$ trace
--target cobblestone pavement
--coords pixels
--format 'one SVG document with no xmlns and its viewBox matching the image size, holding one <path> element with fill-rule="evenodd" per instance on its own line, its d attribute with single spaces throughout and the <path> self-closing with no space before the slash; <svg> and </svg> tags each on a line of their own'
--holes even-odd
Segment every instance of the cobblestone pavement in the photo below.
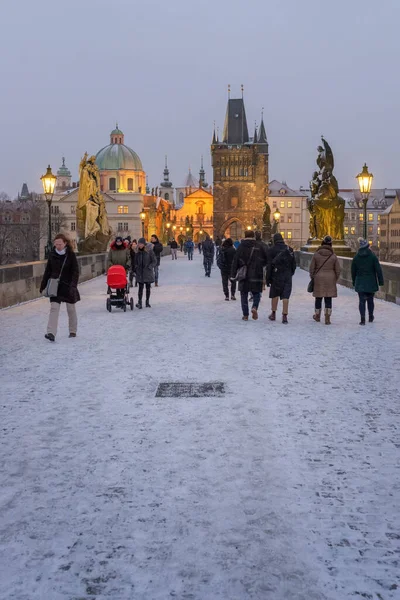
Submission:
<svg viewBox="0 0 400 600">
<path fill-rule="evenodd" d="M 340 287 L 330 327 L 312 322 L 312 299 L 305 291 L 308 274 L 297 272 L 288 325 L 268 322 L 268 299 L 262 298 L 259 321 L 241 322 L 240 302 L 224 302 L 219 274 L 214 267 L 210 280 L 204 276 L 199 255 L 191 263 L 180 255 L 178 262 L 163 258 L 159 288 L 152 290 L 151 309 L 106 313 L 104 277 L 81 285 L 78 338 L 68 339 L 64 311 L 55 345 L 43 338 L 49 304 L 44 299 L 0 312 L 1 361 L 0 556 L 0 598 L 6 600 L 218 600 L 293 600 L 396 599 L 400 597 L 399 380 L 400 365 L 399 306 L 377 301 L 375 323 L 359 327 L 355 292 Z M 225 382 L 226 394 L 209 398 L 155 397 L 160 382 Z"/>
</svg>

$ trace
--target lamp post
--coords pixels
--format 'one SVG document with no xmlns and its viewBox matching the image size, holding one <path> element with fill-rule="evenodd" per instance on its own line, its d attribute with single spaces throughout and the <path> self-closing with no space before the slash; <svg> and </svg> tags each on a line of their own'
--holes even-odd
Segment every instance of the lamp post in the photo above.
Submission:
<svg viewBox="0 0 400 600">
<path fill-rule="evenodd" d="M 372 173 L 369 173 L 367 165 L 365 163 L 361 172 L 356 177 L 358 181 L 359 186 L 362 197 L 363 205 L 363 238 L 367 241 L 367 207 L 368 199 L 371 189 L 373 177 Z"/>
<path fill-rule="evenodd" d="M 45 250 L 45 258 L 48 258 L 51 252 L 52 248 L 52 242 L 51 219 L 51 208 L 54 191 L 57 178 L 52 172 L 49 164 L 45 175 L 42 176 L 41 179 L 47 204 L 48 204 L 48 239 L 47 244 Z"/>
<path fill-rule="evenodd" d="M 279 230 L 279 223 L 281 214 L 280 213 L 279 208 L 278 208 L 274 211 L 273 215 L 274 221 L 273 229 L 272 233 L 277 233 Z"/>
<path fill-rule="evenodd" d="M 144 211 L 143 209 L 140 215 L 142 227 L 142 237 L 145 238 L 145 219 L 146 215 Z"/>
</svg>

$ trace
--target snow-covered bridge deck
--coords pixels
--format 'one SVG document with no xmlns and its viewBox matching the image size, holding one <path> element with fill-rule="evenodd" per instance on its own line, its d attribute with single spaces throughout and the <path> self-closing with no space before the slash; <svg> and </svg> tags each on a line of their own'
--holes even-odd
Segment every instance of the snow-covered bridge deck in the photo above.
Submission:
<svg viewBox="0 0 400 600">
<path fill-rule="evenodd" d="M 307 274 L 297 272 L 288 326 L 267 321 L 269 302 L 263 297 L 258 321 L 241 322 L 240 302 L 223 302 L 219 274 L 214 268 L 211 279 L 205 279 L 198 254 L 193 262 L 163 258 L 159 288 L 152 291 L 152 309 L 106 313 L 104 277 L 81 285 L 82 301 L 78 306 L 80 325 L 77 339 L 67 338 L 65 309 L 55 345 L 43 338 L 48 310 L 47 300 L 40 300 L 1 312 L 0 598 L 10 600 L 103 600 L 219 600 L 335 600 L 366 598 L 389 600 L 400 595 L 399 386 L 400 346 L 398 305 L 377 301 L 376 322 L 360 328 L 355 293 L 342 287 L 334 306 L 331 327 L 312 322 L 312 299 L 306 292 Z M 211 398 L 156 398 L 157 384 L 170 381 L 226 382 L 226 396 Z"/>
</svg>

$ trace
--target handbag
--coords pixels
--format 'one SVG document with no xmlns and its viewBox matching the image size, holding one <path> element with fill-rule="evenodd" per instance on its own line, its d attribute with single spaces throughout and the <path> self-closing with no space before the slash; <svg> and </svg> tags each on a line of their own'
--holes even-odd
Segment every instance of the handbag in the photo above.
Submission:
<svg viewBox="0 0 400 600">
<path fill-rule="evenodd" d="M 250 254 L 250 256 L 248 262 L 248 263 L 243 265 L 237 270 L 235 279 L 238 281 L 243 281 L 247 276 L 247 270 L 249 263 L 250 265 L 251 260 L 254 250 L 254 245 L 253 247 Z"/>
<path fill-rule="evenodd" d="M 309 283 L 307 287 L 307 292 L 312 293 L 314 290 L 314 279 L 317 274 L 319 271 L 331 257 L 333 254 L 329 256 L 328 257 L 322 264 L 315 273 L 314 275 L 315 276 L 311 278 Z"/>
<path fill-rule="evenodd" d="M 61 268 L 60 273 L 58 278 L 49 278 L 45 288 L 43 292 L 43 295 L 48 298 L 56 297 L 58 294 L 58 289 L 62 273 L 66 261 L 67 255 L 64 260 Z"/>
</svg>

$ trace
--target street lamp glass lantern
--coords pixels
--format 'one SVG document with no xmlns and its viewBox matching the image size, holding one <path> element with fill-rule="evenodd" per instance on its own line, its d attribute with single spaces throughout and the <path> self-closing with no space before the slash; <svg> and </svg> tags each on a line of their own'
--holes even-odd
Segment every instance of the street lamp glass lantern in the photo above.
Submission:
<svg viewBox="0 0 400 600">
<path fill-rule="evenodd" d="M 368 168 L 366 164 L 364 164 L 361 174 L 360 172 L 356 177 L 358 181 L 360 191 L 363 196 L 368 196 L 371 190 L 373 175 L 368 172 Z"/>
<path fill-rule="evenodd" d="M 275 221 L 279 221 L 280 219 L 281 214 L 280 213 L 279 209 L 277 208 L 274 213 L 273 216 Z"/>
<path fill-rule="evenodd" d="M 166 226 L 168 230 L 171 226 L 171 223 L 168 222 L 166 225 Z"/>
<path fill-rule="evenodd" d="M 253 228 L 249 225 L 247 227 L 248 232 L 249 231 Z"/>
<path fill-rule="evenodd" d="M 145 219 L 146 215 L 144 211 L 143 210 L 140 214 L 140 217 L 143 222 L 145 221 Z"/>
<path fill-rule="evenodd" d="M 41 179 L 45 196 L 47 201 L 51 202 L 53 196 L 57 178 L 52 172 L 49 164 L 45 175 L 42 176 Z"/>
</svg>

